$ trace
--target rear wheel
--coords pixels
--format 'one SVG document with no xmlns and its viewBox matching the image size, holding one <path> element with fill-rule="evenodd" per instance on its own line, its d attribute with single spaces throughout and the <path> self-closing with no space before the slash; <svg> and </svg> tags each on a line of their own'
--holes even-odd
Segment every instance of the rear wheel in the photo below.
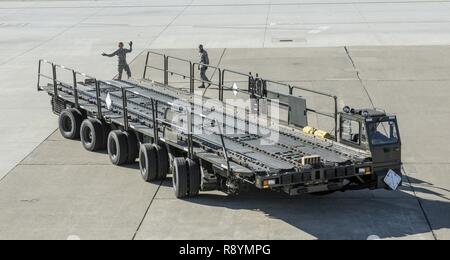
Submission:
<svg viewBox="0 0 450 260">
<path fill-rule="evenodd" d="M 111 162 L 115 165 L 122 165 L 126 163 L 128 159 L 128 144 L 126 135 L 121 131 L 119 130 L 114 130 L 109 133 L 108 137 L 107 148 L 108 152 Z"/>
<path fill-rule="evenodd" d="M 74 140 L 80 138 L 80 129 L 82 120 L 82 116 L 80 112 L 75 109 L 67 109 L 63 111 L 62 111 L 59 117 L 59 128 L 62 136 L 67 139 L 71 139 Z"/>
<path fill-rule="evenodd" d="M 108 137 L 110 132 L 111 132 L 111 127 L 110 125 L 106 123 L 102 123 L 103 132 L 102 134 L 104 143 L 101 145 L 105 148 L 107 148 Z"/>
<path fill-rule="evenodd" d="M 80 131 L 80 135 L 82 143 L 85 149 L 89 151 L 95 151 L 100 150 L 105 148 L 104 133 L 103 127 L 101 122 L 99 120 L 95 119 L 85 119 L 81 125 Z"/>
<path fill-rule="evenodd" d="M 139 163 L 141 175 L 144 180 L 148 182 L 151 182 L 157 179 L 158 175 L 158 165 L 157 152 L 154 146 L 150 144 L 141 144 L 140 148 L 139 157 Z"/>
<path fill-rule="evenodd" d="M 139 143 L 138 138 L 137 138 L 135 133 L 133 132 L 124 132 L 127 138 L 128 150 L 128 154 L 127 163 L 131 163 L 129 164 L 135 163 L 139 155 Z"/>
<path fill-rule="evenodd" d="M 175 192 L 175 196 L 178 198 L 184 198 L 188 196 L 188 171 L 185 158 L 175 158 L 173 164 L 173 170 L 172 174 L 173 186 Z"/>
<path fill-rule="evenodd" d="M 167 175 L 168 174 L 170 169 L 169 162 L 169 156 L 166 148 L 167 147 L 155 144 L 153 145 L 156 151 L 157 156 L 158 168 L 158 179 L 162 180 L 166 179 Z"/>
<path fill-rule="evenodd" d="M 201 178 L 201 174 L 199 164 L 194 161 L 190 159 L 187 159 L 188 175 L 189 179 L 188 184 L 189 182 L 189 196 L 197 196 L 199 192 L 200 188 Z"/>
</svg>

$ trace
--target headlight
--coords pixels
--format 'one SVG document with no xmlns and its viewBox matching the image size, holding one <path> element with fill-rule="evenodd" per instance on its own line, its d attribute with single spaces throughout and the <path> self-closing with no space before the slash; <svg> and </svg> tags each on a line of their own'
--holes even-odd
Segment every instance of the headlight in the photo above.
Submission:
<svg viewBox="0 0 450 260">
<path fill-rule="evenodd" d="M 358 173 L 364 175 L 368 175 L 372 174 L 372 172 L 371 167 L 363 167 L 358 169 Z"/>
<path fill-rule="evenodd" d="M 277 183 L 276 179 L 272 179 L 268 180 L 264 180 L 263 184 L 263 188 L 269 188 L 271 186 L 276 185 L 276 181 Z"/>
</svg>

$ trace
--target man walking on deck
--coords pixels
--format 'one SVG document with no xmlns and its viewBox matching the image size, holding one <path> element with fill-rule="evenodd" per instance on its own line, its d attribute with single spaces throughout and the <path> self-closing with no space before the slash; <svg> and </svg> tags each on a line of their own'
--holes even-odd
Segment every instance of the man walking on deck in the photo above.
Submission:
<svg viewBox="0 0 450 260">
<path fill-rule="evenodd" d="M 118 70 L 119 74 L 118 76 L 118 80 L 121 80 L 123 71 L 124 69 L 126 72 L 129 79 L 131 76 L 131 71 L 126 59 L 126 57 L 127 53 L 131 53 L 132 52 L 132 48 L 133 42 L 129 43 L 130 48 L 128 49 L 124 48 L 124 46 L 123 42 L 120 42 L 118 47 L 120 48 L 114 52 L 110 54 L 102 53 L 102 56 L 111 57 L 118 56 Z"/>
<path fill-rule="evenodd" d="M 205 82 L 207 82 L 209 83 L 208 88 L 211 84 L 210 81 L 206 75 L 206 72 L 208 68 L 209 63 L 209 59 L 207 51 L 204 49 L 203 45 L 199 45 L 199 52 L 200 60 L 200 64 L 198 68 L 200 71 L 200 75 L 202 82 L 202 84 L 198 87 L 201 88 L 205 88 Z"/>
</svg>

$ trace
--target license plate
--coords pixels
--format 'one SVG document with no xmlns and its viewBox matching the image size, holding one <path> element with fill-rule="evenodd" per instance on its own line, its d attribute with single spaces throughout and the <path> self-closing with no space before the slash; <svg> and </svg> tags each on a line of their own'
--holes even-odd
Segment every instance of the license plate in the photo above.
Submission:
<svg viewBox="0 0 450 260">
<path fill-rule="evenodd" d="M 396 171 L 390 170 L 389 171 L 386 176 L 385 175 L 384 182 L 393 190 L 397 190 L 402 180 L 402 177 L 395 172 Z"/>
</svg>

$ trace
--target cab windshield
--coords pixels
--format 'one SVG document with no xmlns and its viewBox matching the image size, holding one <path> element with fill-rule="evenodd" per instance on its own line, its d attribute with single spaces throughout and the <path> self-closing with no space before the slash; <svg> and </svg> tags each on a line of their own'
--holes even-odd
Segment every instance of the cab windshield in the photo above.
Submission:
<svg viewBox="0 0 450 260">
<path fill-rule="evenodd" d="M 372 122 L 367 124 L 367 128 L 368 134 L 370 137 L 370 141 L 372 145 L 378 145 L 397 144 L 399 141 L 398 131 L 397 126 L 395 121 L 383 121 L 379 122 Z"/>
</svg>

